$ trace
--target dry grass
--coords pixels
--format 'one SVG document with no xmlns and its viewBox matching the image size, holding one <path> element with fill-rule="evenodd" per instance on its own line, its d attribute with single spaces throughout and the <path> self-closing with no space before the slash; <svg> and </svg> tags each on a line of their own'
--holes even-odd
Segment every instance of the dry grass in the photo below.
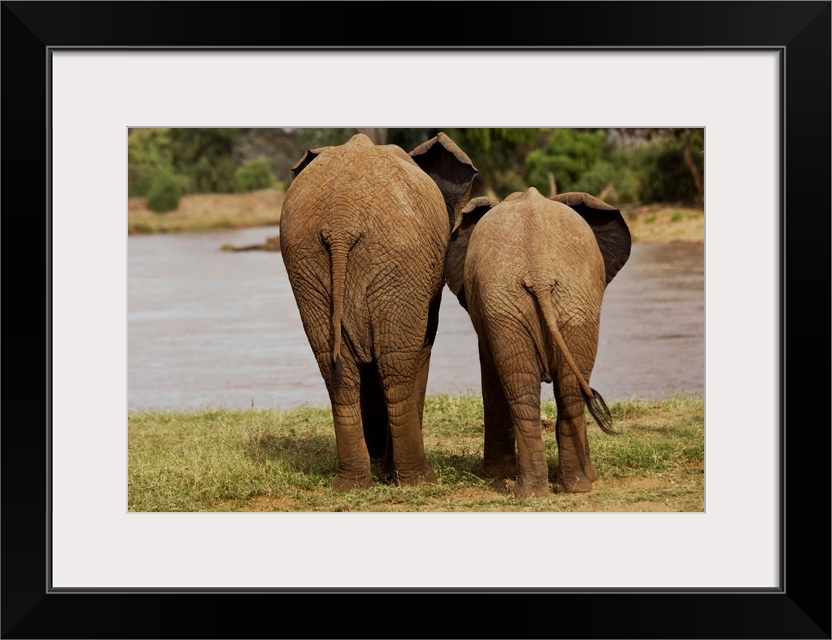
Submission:
<svg viewBox="0 0 832 640">
<path fill-rule="evenodd" d="M 698 208 L 657 204 L 626 208 L 622 208 L 622 212 L 629 227 L 634 242 L 641 243 L 700 242 L 704 242 L 704 209 Z"/>
<path fill-rule="evenodd" d="M 277 189 L 265 189 L 246 193 L 232 194 L 193 194 L 182 197 L 178 209 L 165 213 L 156 213 L 148 209 L 145 197 L 133 197 L 128 199 L 128 234 L 196 231 L 277 225 L 279 221 L 284 195 L 284 191 Z"/>
</svg>

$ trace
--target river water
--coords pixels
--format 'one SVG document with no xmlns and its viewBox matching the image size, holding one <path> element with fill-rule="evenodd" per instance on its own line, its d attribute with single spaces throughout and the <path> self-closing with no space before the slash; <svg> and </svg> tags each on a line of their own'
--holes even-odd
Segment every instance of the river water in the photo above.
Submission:
<svg viewBox="0 0 832 640">
<path fill-rule="evenodd" d="M 223 243 L 238 246 L 260 243 L 277 232 L 276 226 L 207 233 L 136 236 L 128 237 L 128 401 L 130 410 L 192 410 L 204 408 L 290 408 L 305 404 L 328 406 L 328 396 L 305 335 L 279 252 L 220 252 Z M 599 349 L 590 384 L 608 400 L 634 398 L 654 399 L 681 393 L 704 393 L 704 244 L 634 244 L 629 261 L 609 285 L 603 302 Z M 480 380 L 476 338 L 469 317 L 445 287 L 428 383 L 428 393 L 480 392 Z M 552 398 L 551 384 L 542 385 L 543 398 Z"/>
</svg>

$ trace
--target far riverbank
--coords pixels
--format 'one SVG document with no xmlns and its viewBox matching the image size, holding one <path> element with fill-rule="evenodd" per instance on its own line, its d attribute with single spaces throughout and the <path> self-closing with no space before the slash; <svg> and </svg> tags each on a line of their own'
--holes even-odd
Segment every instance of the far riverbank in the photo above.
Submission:
<svg viewBox="0 0 832 640">
<path fill-rule="evenodd" d="M 284 192 L 278 189 L 266 189 L 247 193 L 217 194 L 193 194 L 182 197 L 176 210 L 161 215 L 148 210 L 145 197 L 134 197 L 128 199 L 128 231 L 129 235 L 205 231 L 266 226 L 277 227 L 283 202 Z M 628 224 L 634 243 L 704 242 L 704 210 L 700 207 L 662 203 L 633 206 L 622 206 L 622 212 Z"/>
</svg>

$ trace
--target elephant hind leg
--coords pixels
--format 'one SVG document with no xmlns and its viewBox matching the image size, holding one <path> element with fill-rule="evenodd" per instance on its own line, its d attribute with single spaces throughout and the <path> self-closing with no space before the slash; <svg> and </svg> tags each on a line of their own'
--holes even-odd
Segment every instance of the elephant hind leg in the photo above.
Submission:
<svg viewBox="0 0 832 640">
<path fill-rule="evenodd" d="M 540 418 L 540 373 L 530 372 L 516 372 L 508 378 L 505 384 L 506 397 L 509 405 L 517 444 L 519 471 L 513 492 L 516 497 L 528 497 L 532 496 L 545 497 L 550 493 L 548 479 L 548 468 L 542 436 L 542 428 Z"/>
<path fill-rule="evenodd" d="M 483 384 L 484 402 L 488 417 L 486 421 L 486 448 L 484 458 L 501 462 L 510 470 L 514 442 L 516 444 L 518 473 L 513 492 L 516 497 L 545 496 L 549 495 L 548 467 L 542 435 L 540 416 L 540 395 L 541 373 L 535 340 L 521 320 L 507 315 L 493 315 L 488 323 L 479 323 L 475 326 L 480 337 L 480 356 L 483 367 Z M 485 376 L 490 368 L 495 375 Z"/>
<path fill-rule="evenodd" d="M 518 467 L 515 449 L 515 435 L 511 412 L 487 345 L 480 339 L 479 351 L 484 412 L 484 449 L 483 474 L 490 478 L 503 479 L 512 478 L 518 473 Z"/>
<path fill-rule="evenodd" d="M 336 440 L 338 463 L 337 473 L 332 481 L 332 488 L 338 490 L 348 490 L 358 488 L 369 488 L 372 484 L 370 458 L 364 436 L 360 400 L 360 377 L 357 366 L 351 359 L 342 357 L 343 367 L 342 377 L 337 386 L 327 384 L 330 396 Z M 331 364 L 331 352 L 319 352 L 316 356 L 322 371 Z"/>
<path fill-rule="evenodd" d="M 540 390 L 541 374 L 537 366 L 537 359 L 528 356 L 535 353 L 531 337 L 515 331 L 512 340 L 497 342 L 506 345 L 506 351 L 495 356 L 495 363 L 505 400 L 509 408 L 511 423 L 516 442 L 519 473 L 513 491 L 515 497 L 546 496 L 550 493 L 548 479 L 548 467 L 542 435 L 542 428 L 540 418 Z M 507 447 L 508 434 L 503 436 Z"/>
<path fill-rule="evenodd" d="M 425 456 L 421 419 L 420 393 L 416 385 L 422 371 L 419 351 L 413 353 L 403 352 L 392 353 L 381 357 L 379 370 L 381 375 L 388 416 L 392 447 L 393 465 L 396 482 L 400 485 L 413 485 L 426 482 L 431 483 L 436 481 L 436 477 Z"/>
<path fill-rule="evenodd" d="M 567 493 L 583 493 L 592 491 L 592 484 L 598 477 L 597 469 L 591 461 L 585 416 L 585 398 L 576 381 L 574 385 L 564 385 L 555 380 L 555 396 L 557 407 L 556 437 L 559 454 L 556 474 L 556 483 L 559 491 Z"/>
<path fill-rule="evenodd" d="M 585 413 L 587 408 L 604 431 L 611 431 L 611 420 L 608 408 L 599 394 L 591 388 L 594 398 L 586 393 L 594 363 L 598 338 L 598 322 L 562 327 L 562 338 L 573 358 L 574 370 L 563 354 L 558 354 L 555 364 L 552 368 L 554 394 L 557 406 L 556 436 L 559 454 L 556 475 L 557 487 L 559 491 L 570 493 L 590 492 L 594 481 L 598 479 L 598 472 L 590 457 L 586 418 Z"/>
</svg>

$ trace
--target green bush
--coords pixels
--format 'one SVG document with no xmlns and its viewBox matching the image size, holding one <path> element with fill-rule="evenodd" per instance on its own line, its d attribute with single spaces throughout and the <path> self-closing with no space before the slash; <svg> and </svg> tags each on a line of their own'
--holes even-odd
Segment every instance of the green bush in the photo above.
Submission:
<svg viewBox="0 0 832 640">
<path fill-rule="evenodd" d="M 170 149 L 173 160 L 173 169 L 176 174 L 186 176 L 190 193 L 230 193 L 236 191 L 235 174 L 239 164 L 234 154 L 234 146 L 240 135 L 240 129 L 214 128 L 175 128 L 169 130 Z"/>
<path fill-rule="evenodd" d="M 235 175 L 236 186 L 238 191 L 245 192 L 269 188 L 275 185 L 275 178 L 271 168 L 270 162 L 266 160 L 251 160 L 236 170 Z"/>
<path fill-rule="evenodd" d="M 141 196 L 146 196 L 154 180 L 156 173 L 143 166 L 133 165 L 128 164 L 128 197 Z"/>
<path fill-rule="evenodd" d="M 576 183 L 574 190 L 588 193 L 599 198 L 603 192 L 611 204 L 627 204 L 635 202 L 639 199 L 639 192 L 640 184 L 637 175 L 634 170 L 624 164 L 614 161 L 599 160 L 590 169 L 583 173 Z"/>
<path fill-rule="evenodd" d="M 159 174 L 172 171 L 172 156 L 170 146 L 169 129 L 161 128 L 138 128 L 132 130 L 128 137 L 128 196 L 147 196 L 151 186 Z"/>
<path fill-rule="evenodd" d="M 633 154 L 640 181 L 640 199 L 644 202 L 696 202 L 698 195 L 697 189 L 690 172 L 684 161 L 684 138 L 667 136 L 640 145 Z M 701 131 L 694 130 L 691 143 L 691 155 L 700 172 L 704 172 Z"/>
<path fill-rule="evenodd" d="M 685 161 L 685 138 L 683 129 L 657 130 L 632 144 L 619 149 L 608 135 L 608 130 L 596 129 L 551 129 L 545 145 L 529 152 L 525 159 L 527 183 L 547 195 L 549 190 L 548 180 L 550 172 L 555 179 L 558 192 L 583 191 L 604 199 L 611 204 L 627 204 L 637 202 L 696 202 L 699 196 L 691 171 Z M 701 129 L 690 129 L 690 156 L 700 173 L 704 174 L 703 134 Z"/>
<path fill-rule="evenodd" d="M 168 173 L 161 173 L 154 180 L 149 189 L 147 199 L 147 205 L 150 210 L 158 213 L 162 213 L 174 210 L 178 207 L 180 199 L 185 191 L 183 184 L 183 179 L 172 174 Z"/>
<path fill-rule="evenodd" d="M 234 177 L 237 166 L 236 158 L 230 156 L 213 158 L 213 160 L 205 155 L 187 168 L 186 174 L 189 179 L 190 191 L 194 193 L 231 193 L 235 191 L 235 181 Z"/>
<path fill-rule="evenodd" d="M 546 147 L 531 151 L 526 157 L 526 176 L 528 184 L 537 188 L 541 193 L 548 194 L 548 173 L 551 172 L 554 176 L 559 193 L 579 191 L 581 177 L 603 158 L 606 144 L 606 131 L 599 129 L 592 130 L 574 129 L 552 129 Z"/>
</svg>

